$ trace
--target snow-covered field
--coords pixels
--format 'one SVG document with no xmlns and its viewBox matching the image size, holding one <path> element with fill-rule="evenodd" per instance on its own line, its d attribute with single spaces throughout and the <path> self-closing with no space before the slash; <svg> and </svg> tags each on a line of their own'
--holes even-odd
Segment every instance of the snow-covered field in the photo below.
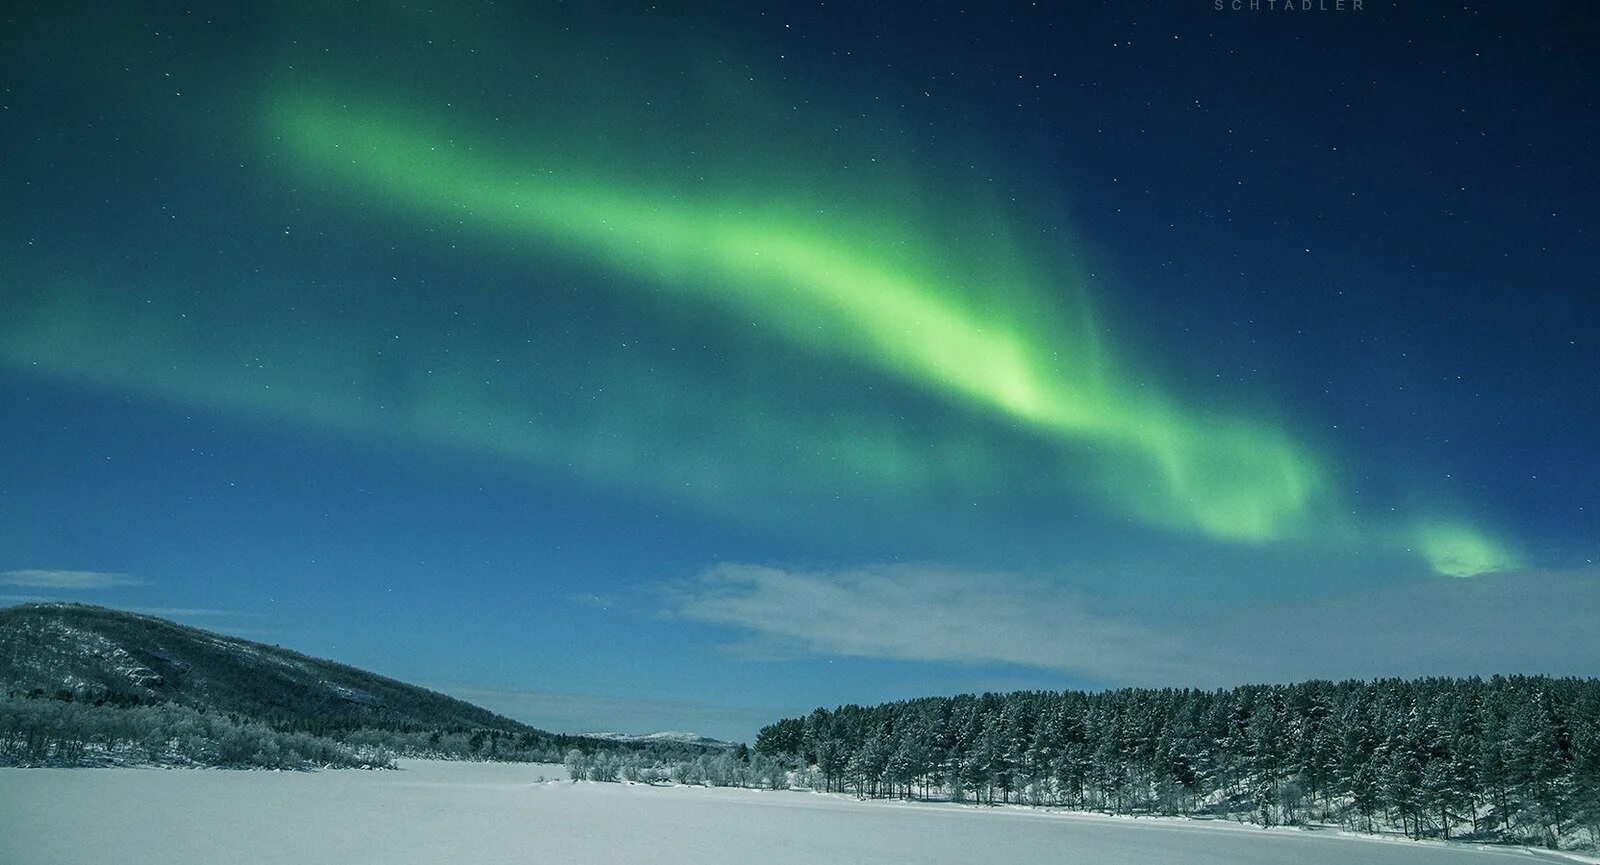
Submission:
<svg viewBox="0 0 1600 865">
<path fill-rule="evenodd" d="M 138 769 L 0 769 L 0 864 L 59 865 L 114 861 L 122 865 L 200 865 L 292 863 L 296 865 L 409 865 L 413 863 L 597 863 L 685 863 L 785 865 L 789 863 L 958 863 L 962 865 L 1132 865 L 1136 863 L 1211 863 L 1233 865 L 1456 865 L 1544 861 L 1523 852 L 1361 839 L 1333 834 L 1170 821 L 1117 819 L 1010 809 L 870 802 L 806 793 L 538 781 L 565 775 L 560 766 L 405 761 L 400 772 L 326 771 L 313 773 Z"/>
</svg>

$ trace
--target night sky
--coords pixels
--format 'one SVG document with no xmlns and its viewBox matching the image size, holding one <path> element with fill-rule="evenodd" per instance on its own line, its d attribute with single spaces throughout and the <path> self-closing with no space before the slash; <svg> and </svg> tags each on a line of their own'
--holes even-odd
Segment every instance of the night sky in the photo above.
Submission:
<svg viewBox="0 0 1600 865">
<path fill-rule="evenodd" d="M 1600 13 L 1578 3 L 1270 3 L 1167 3 L 481 4 L 27 4 L 7 6 L 0 46 L 0 604 L 63 598 L 137 609 L 375 669 L 562 731 L 683 729 L 745 740 L 764 722 L 813 707 L 966 691 L 1515 672 L 1592 675 L 1600 661 L 1600 221 Z"/>
</svg>

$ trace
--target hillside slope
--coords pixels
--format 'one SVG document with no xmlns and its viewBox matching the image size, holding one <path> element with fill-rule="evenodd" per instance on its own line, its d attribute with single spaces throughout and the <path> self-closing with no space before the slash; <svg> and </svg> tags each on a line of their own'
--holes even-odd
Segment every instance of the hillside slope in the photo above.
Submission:
<svg viewBox="0 0 1600 865">
<path fill-rule="evenodd" d="M 488 729 L 520 734 L 551 735 L 460 700 L 341 664 L 306 656 L 294 651 L 188 627 L 150 616 L 78 604 L 33 604 L 0 610 L 0 694 L 56 696 L 67 691 L 79 702 L 103 701 L 114 704 L 172 703 L 204 710 L 238 714 L 284 726 L 313 722 L 321 729 Z"/>
</svg>

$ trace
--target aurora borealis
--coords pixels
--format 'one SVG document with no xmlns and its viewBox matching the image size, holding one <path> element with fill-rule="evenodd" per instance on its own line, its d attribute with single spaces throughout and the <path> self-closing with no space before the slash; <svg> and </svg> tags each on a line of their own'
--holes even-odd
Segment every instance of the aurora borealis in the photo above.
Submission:
<svg viewBox="0 0 1600 865">
<path fill-rule="evenodd" d="M 1289 98 L 1309 70 L 1252 97 L 1224 86 L 1226 68 L 1286 57 L 1274 24 L 1189 10 L 1136 15 L 1113 7 L 1021 13 L 962 38 L 958 9 L 873 8 L 899 25 L 853 21 L 833 11 L 754 8 L 733 16 L 477 6 L 453 14 L 335 4 L 198 19 L 135 6 L 104 19 L 69 10 L 21 15 L 11 61 L 9 251 L 0 262 L 0 384 L 17 407 L 6 461 L 8 567 L 133 573 L 186 607 L 336 606 L 381 592 L 390 616 L 425 595 L 458 624 L 486 613 L 440 597 L 512 597 L 508 635 L 570 603 L 602 633 L 666 616 L 678 658 L 722 651 L 717 665 L 828 664 L 826 642 L 760 622 L 811 593 L 887 603 L 916 588 L 915 562 L 938 597 L 965 598 L 962 576 L 1004 587 L 1035 632 L 1056 604 L 1079 632 L 1132 643 L 1186 607 L 1222 623 L 1254 604 L 1308 611 L 1353 592 L 1469 591 L 1579 573 L 1593 564 L 1595 467 L 1582 432 L 1595 417 L 1591 304 L 1572 286 L 1595 278 L 1574 237 L 1591 228 L 1559 106 L 1582 95 L 1560 88 L 1541 106 L 1543 163 L 1424 154 L 1435 135 L 1392 122 L 1406 102 L 1339 78 L 1369 120 L 1331 119 Z M 1377 27 L 1424 28 L 1405 12 L 1375 9 L 1296 34 L 1333 56 Z M 772 574 L 738 588 L 741 618 L 708 617 L 707 573 Z M 1399 62 L 1372 73 L 1409 99 L 1434 87 Z M 455 685 L 515 685 L 537 662 L 494 683 L 449 681 L 450 665 L 401 660 L 406 669 Z M 613 697 L 633 682 L 598 648 L 589 668 Z M 882 656 L 1015 663 L 1011 654 L 885 650 Z M 1131 667 L 1022 662 L 1090 682 Z M 1464 64 L 1481 33 L 1469 27 L 1451 38 L 1448 61 Z M 1416 177 L 1370 155 L 1388 149 L 1429 165 Z M 249 493 L 196 493 L 233 474 L 253 478 Z M 442 624 L 420 627 L 427 647 L 450 640 Z M 752 685 L 732 702 L 787 699 Z M 1444 202 L 1426 213 L 1406 210 L 1428 194 Z M 91 468 L 71 455 L 117 451 Z M 1517 268 L 1532 237 L 1545 251 Z M 1076 658 L 1070 643 L 1037 657 Z"/>
<path fill-rule="evenodd" d="M 524 233 L 662 286 L 702 296 L 815 351 L 857 356 L 872 367 L 1066 439 L 1113 449 L 1126 470 L 1106 480 L 1106 489 L 1131 510 L 1164 523 L 1221 538 L 1261 540 L 1282 536 L 1307 510 L 1317 485 L 1315 465 L 1274 429 L 1232 420 L 1200 421 L 1153 393 L 1143 392 L 1110 365 L 1088 327 L 1037 331 L 1011 314 L 988 320 L 970 302 L 974 289 L 994 279 L 990 272 L 935 274 L 919 256 L 907 263 L 928 275 L 896 270 L 894 261 L 927 244 L 916 236 L 891 238 L 878 231 L 866 243 L 817 222 L 752 212 L 731 202 L 707 205 L 614 190 L 567 170 L 475 159 L 446 141 L 421 137 L 344 112 L 291 103 L 278 109 L 290 148 L 317 167 L 348 170 L 352 180 L 438 216 L 453 215 L 514 238 Z M 1020 275 L 1026 267 L 1003 261 L 999 273 Z M 1039 286 L 1020 295 L 1040 297 Z"/>
</svg>

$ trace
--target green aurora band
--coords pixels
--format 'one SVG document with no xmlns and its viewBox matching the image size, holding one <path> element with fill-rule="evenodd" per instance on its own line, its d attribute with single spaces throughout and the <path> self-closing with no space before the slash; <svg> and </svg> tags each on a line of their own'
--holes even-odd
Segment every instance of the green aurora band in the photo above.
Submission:
<svg viewBox="0 0 1600 865">
<path fill-rule="evenodd" d="M 706 204 L 622 191 L 543 166 L 536 170 L 474 156 L 470 149 L 351 111 L 301 103 L 277 110 L 286 139 L 298 155 L 325 169 L 343 169 L 354 179 L 406 204 L 509 234 L 538 236 L 622 272 L 732 307 L 792 339 L 829 352 L 846 352 L 889 372 L 1073 441 L 1104 447 L 1144 470 L 1141 477 L 1122 476 L 1110 488 L 1128 509 L 1155 522 L 1227 539 L 1268 540 L 1281 537 L 1305 514 L 1320 483 L 1318 466 L 1279 430 L 1252 423 L 1202 420 L 1108 368 L 1105 362 L 1072 364 L 1089 353 L 1069 350 L 1065 364 L 1059 335 L 1029 331 L 1022 323 L 982 319 L 963 304 L 981 279 L 922 280 L 884 264 L 880 248 L 791 216 L 754 213 L 736 203 Z M 915 249 L 916 238 L 902 238 L 893 246 Z"/>
<path fill-rule="evenodd" d="M 1249 544 L 1284 541 L 1335 551 L 1417 553 L 1440 574 L 1467 576 L 1519 566 L 1510 549 L 1467 524 L 1430 518 L 1409 526 L 1352 514 L 1331 463 L 1277 422 L 1178 399 L 1106 346 L 1081 281 L 1010 240 L 1027 221 L 964 169 L 870 157 L 913 152 L 893 135 L 894 117 L 870 97 L 793 112 L 813 91 L 776 92 L 760 83 L 775 77 L 711 43 L 675 41 L 667 53 L 654 20 L 620 43 L 608 19 L 603 43 L 629 63 L 597 63 L 593 40 L 542 45 L 527 65 L 520 44 L 443 65 L 416 62 L 409 48 L 376 67 L 302 38 L 306 32 L 345 33 L 343 19 L 331 14 L 318 29 L 297 14 L 282 65 L 298 71 L 270 84 L 263 114 L 223 118 L 228 134 L 265 135 L 233 141 L 204 121 L 149 132 L 187 152 L 195 141 L 223 141 L 217 176 L 267 156 L 263 188 L 293 205 L 282 217 L 360 232 L 368 204 L 389 207 L 400 217 L 379 233 L 498 235 L 518 266 L 572 268 L 598 300 L 660 329 L 651 352 L 597 351 L 591 341 L 620 331 L 544 306 L 561 289 L 535 290 L 498 320 L 492 290 L 468 297 L 460 320 L 450 292 L 365 271 L 336 272 L 308 246 L 274 247 L 295 256 L 275 275 L 250 276 L 235 262 L 258 261 L 253 236 L 238 260 L 209 257 L 230 233 L 200 232 L 159 256 L 86 248 L 36 271 L 0 271 L 0 362 L 16 369 L 356 434 L 365 439 L 440 446 L 530 463 L 739 514 L 768 514 L 853 497 L 880 505 L 1018 500 L 1057 506 L 1099 500 L 1114 513 L 1174 532 Z M 508 67 L 520 70 L 528 92 L 494 107 L 457 100 L 449 123 L 393 101 L 394 92 L 446 107 Z M 474 27 L 456 15 L 427 15 L 414 33 L 430 46 L 442 26 Z M 211 219 L 227 219 L 234 204 L 223 194 Z M 463 34 L 493 47 L 492 31 Z M 698 356 L 676 349 L 716 343 Z"/>
<path fill-rule="evenodd" d="M 1415 543 L 1437 574 L 1454 577 L 1469 577 L 1521 567 L 1519 560 L 1511 551 L 1468 527 L 1457 524 L 1438 522 L 1425 522 L 1416 528 L 1413 535 Z"/>
<path fill-rule="evenodd" d="M 1090 326 L 1063 328 L 1049 309 L 993 310 L 980 305 L 984 296 L 1043 298 L 1045 287 L 1022 261 L 987 262 L 983 270 L 960 270 L 931 252 L 929 240 L 886 229 L 892 222 L 816 216 L 779 204 L 751 205 L 772 197 L 627 188 L 549 158 L 519 160 L 485 155 L 457 138 L 380 112 L 366 113 L 325 100 L 285 98 L 274 102 L 269 114 L 279 144 L 309 169 L 395 207 L 495 232 L 516 243 L 545 246 L 748 321 L 822 355 L 849 356 L 903 381 L 1046 436 L 1078 460 L 1062 462 L 1063 484 L 1078 480 L 1066 465 L 1088 466 L 1095 489 L 1124 512 L 1155 525 L 1221 540 L 1261 542 L 1338 534 L 1326 468 L 1282 429 L 1269 424 L 1193 410 L 1154 389 L 1106 356 Z M 1417 548 L 1440 574 L 1464 576 L 1515 567 L 1516 557 L 1468 526 L 1430 521 L 1409 531 L 1362 531 L 1364 539 Z"/>
</svg>

